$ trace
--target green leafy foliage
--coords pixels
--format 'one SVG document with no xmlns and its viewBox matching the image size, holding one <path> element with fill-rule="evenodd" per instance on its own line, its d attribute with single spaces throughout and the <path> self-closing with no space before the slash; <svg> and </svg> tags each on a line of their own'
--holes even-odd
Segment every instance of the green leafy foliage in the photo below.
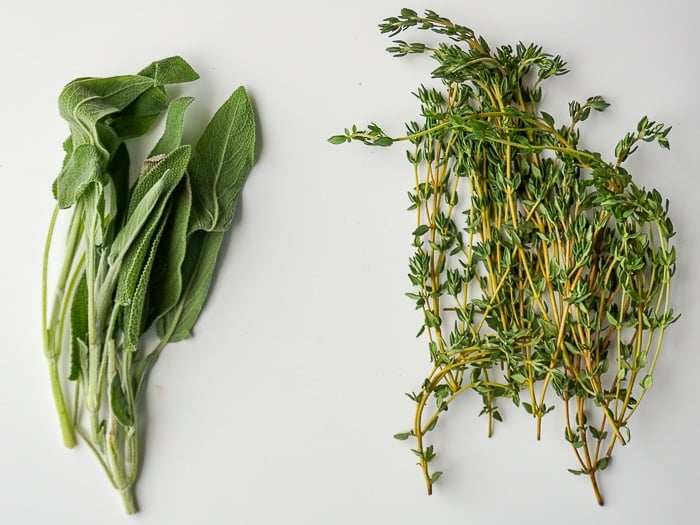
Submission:
<svg viewBox="0 0 700 525">
<path fill-rule="evenodd" d="M 534 419 L 539 440 L 542 418 L 556 407 L 544 403 L 552 389 L 562 403 L 566 441 L 570 443 L 579 464 L 571 473 L 589 476 L 598 502 L 603 503 L 595 475 L 606 468 L 615 445 L 629 440 L 629 421 L 651 384 L 665 329 L 678 319 L 670 305 L 670 281 L 675 272 L 675 249 L 669 242 L 675 231 L 660 192 L 639 187 L 623 164 L 643 141 L 668 149 L 669 127 L 645 117 L 617 145 L 613 161 L 579 146 L 583 122 L 610 106 L 600 95 L 569 103 L 569 122 L 559 123 L 540 107 L 545 79 L 567 73 L 565 61 L 533 44 L 504 45 L 494 49 L 471 30 L 429 10 L 422 14 L 404 8 L 398 16 L 385 19 L 379 29 L 392 37 L 409 30 L 430 31 L 446 39 L 438 44 L 395 40 L 387 50 L 395 56 L 429 53 L 437 64 L 430 77 L 443 85 L 415 90 L 420 118 L 406 123 L 406 135 L 394 137 L 374 122 L 363 128 L 354 125 L 327 139 L 333 144 L 356 142 L 375 147 L 405 142 L 414 186 L 408 193 L 410 209 L 416 216 L 410 238 L 409 278 L 414 290 L 406 294 L 420 313 L 418 336 L 426 336 L 431 369 L 418 393 L 408 395 L 417 406 L 412 430 L 394 437 L 413 441 L 429 494 L 440 473 L 430 471 L 428 464 L 435 454 L 426 437 L 455 398 L 469 391 L 481 397 L 490 435 L 494 421 L 500 421 L 498 398 L 508 398 Z"/>
<path fill-rule="evenodd" d="M 254 160 L 256 118 L 245 90 L 241 86 L 219 109 L 194 148 L 182 142 L 186 108 L 194 101 L 190 96 L 170 99 L 164 86 L 198 79 L 197 73 L 180 57 L 170 57 L 150 64 L 138 74 L 103 78 L 82 78 L 69 83 L 59 97 L 59 111 L 68 123 L 71 135 L 64 143 L 66 158 L 52 188 L 58 204 L 50 226 L 44 261 L 43 331 L 46 355 L 50 362 L 51 379 L 65 442 L 72 447 L 77 432 L 97 455 L 113 485 L 121 492 L 127 512 L 136 512 L 132 492 L 140 467 L 138 458 L 139 424 L 138 402 L 150 372 L 166 344 L 190 337 L 207 298 L 225 232 L 233 220 L 237 198 Z M 58 210 L 73 207 L 73 212 L 54 304 L 49 311 L 47 303 L 47 280 L 51 241 Z M 132 164 L 125 139 L 136 139 L 148 131 L 167 108 L 164 132 L 142 165 L 136 180 L 130 181 Z M 68 375 L 62 379 L 58 363 L 62 356 L 69 355 L 70 365 Z M 65 379 L 75 381 L 72 404 L 64 396 Z M 63 331 L 70 316 L 69 352 L 63 352 Z M 155 323 L 159 340 L 154 347 L 145 333 Z M 69 415 L 69 405 L 77 408 L 72 420 Z"/>
</svg>

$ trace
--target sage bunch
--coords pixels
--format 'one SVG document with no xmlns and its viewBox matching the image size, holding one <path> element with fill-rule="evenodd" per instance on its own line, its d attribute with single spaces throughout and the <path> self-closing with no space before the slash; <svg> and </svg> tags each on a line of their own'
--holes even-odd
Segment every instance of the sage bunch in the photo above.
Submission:
<svg viewBox="0 0 700 525">
<path fill-rule="evenodd" d="M 668 203 L 657 190 L 638 186 L 624 164 L 641 143 L 655 143 L 667 149 L 670 128 L 645 117 L 617 143 L 613 160 L 583 147 L 581 124 L 594 113 L 604 111 L 609 105 L 600 95 L 569 103 L 569 120 L 561 124 L 540 108 L 543 81 L 567 73 L 565 61 L 533 44 L 491 48 L 484 38 L 428 9 L 423 16 L 404 8 L 398 16 L 385 19 L 379 29 L 393 37 L 409 29 L 435 32 L 446 40 L 437 45 L 397 40 L 387 50 L 396 56 L 427 52 L 437 63 L 431 77 L 441 88 L 421 86 L 414 93 L 420 104 L 419 118 L 407 122 L 405 135 L 393 137 L 374 123 L 361 130 L 356 125 L 329 139 L 334 145 L 355 141 L 381 147 L 405 141 L 413 184 L 407 199 L 416 218 L 411 236 L 414 252 L 409 261 L 409 277 L 413 288 L 408 294 L 422 318 L 417 336 L 426 336 L 431 368 L 418 391 L 408 394 L 417 407 L 410 429 L 394 437 L 412 442 L 429 493 L 442 472 L 430 469 L 436 453 L 429 437 L 453 401 L 463 393 L 472 392 L 481 398 L 490 436 L 494 422 L 502 420 L 498 400 L 506 397 L 533 417 L 538 440 L 542 418 L 556 407 L 545 402 L 551 390 L 558 396 L 565 440 L 571 444 L 576 462 L 572 474 L 589 476 L 597 502 L 604 504 L 596 476 L 608 467 L 615 445 L 630 441 L 630 420 L 649 390 L 667 327 L 678 319 L 671 306 L 670 283 L 676 267 L 676 251 L 669 241 L 674 234 Z"/>
<path fill-rule="evenodd" d="M 43 339 L 58 416 L 65 446 L 74 447 L 77 433 L 94 452 L 113 486 L 121 493 L 127 513 L 137 512 L 133 491 L 140 467 L 138 402 L 143 393 L 148 374 L 167 344 L 189 338 L 206 300 L 224 234 L 230 228 L 240 190 L 253 163 L 256 131 L 253 109 L 244 88 L 238 88 L 218 110 L 194 146 L 181 143 L 185 113 L 193 97 L 170 98 L 165 86 L 195 81 L 199 75 L 179 56 L 154 62 L 135 75 L 76 79 L 65 87 L 59 97 L 59 113 L 69 123 L 70 135 L 64 144 L 65 161 L 52 187 L 56 202 L 46 242 L 43 267 Z M 48 306 L 48 277 L 55 225 L 62 210 L 71 210 L 66 242 L 52 306 Z M 132 163 L 128 146 L 148 132 L 162 113 L 167 113 L 162 135 L 144 161 Z M 132 181 L 131 170 L 139 174 Z"/>
</svg>

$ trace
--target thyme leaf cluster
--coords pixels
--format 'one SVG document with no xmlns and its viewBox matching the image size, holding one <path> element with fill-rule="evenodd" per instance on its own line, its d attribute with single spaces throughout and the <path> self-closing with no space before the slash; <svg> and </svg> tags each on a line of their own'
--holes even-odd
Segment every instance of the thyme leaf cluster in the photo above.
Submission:
<svg viewBox="0 0 700 525">
<path fill-rule="evenodd" d="M 667 148 L 670 128 L 645 117 L 617 143 L 612 161 L 581 145 L 581 124 L 594 113 L 604 111 L 609 105 L 600 95 L 569 103 L 569 120 L 562 124 L 540 109 L 543 81 L 567 73 L 566 62 L 534 45 L 504 45 L 494 49 L 471 30 L 428 10 L 422 15 L 404 8 L 398 16 L 385 19 L 379 29 L 393 38 L 409 29 L 435 32 L 446 40 L 433 48 L 424 43 L 395 40 L 388 51 L 397 57 L 425 52 L 438 63 L 431 75 L 442 83 L 440 88 L 422 86 L 414 93 L 420 104 L 420 118 L 406 123 L 406 134 L 395 138 L 374 123 L 361 130 L 355 125 L 328 140 L 335 144 L 357 141 L 375 147 L 405 142 L 414 185 L 407 195 L 416 220 L 411 236 L 414 252 L 409 261 L 410 297 L 422 319 L 418 335 L 426 338 L 431 368 L 419 389 L 408 396 L 417 404 L 411 429 L 394 437 L 412 441 L 429 493 L 442 472 L 430 468 L 436 454 L 429 437 L 453 401 L 467 391 L 481 397 L 490 435 L 495 421 L 502 421 L 498 401 L 508 399 L 532 416 L 539 440 L 542 418 L 558 406 L 546 403 L 555 393 L 564 422 L 564 438 L 571 444 L 575 459 L 572 474 L 589 476 L 598 504 L 604 503 L 596 476 L 609 465 L 615 445 L 630 441 L 630 420 L 651 386 L 666 328 L 679 318 L 671 307 L 670 284 L 676 269 L 676 251 L 669 241 L 674 234 L 668 203 L 657 190 L 638 186 L 624 164 L 643 141 Z"/>
</svg>

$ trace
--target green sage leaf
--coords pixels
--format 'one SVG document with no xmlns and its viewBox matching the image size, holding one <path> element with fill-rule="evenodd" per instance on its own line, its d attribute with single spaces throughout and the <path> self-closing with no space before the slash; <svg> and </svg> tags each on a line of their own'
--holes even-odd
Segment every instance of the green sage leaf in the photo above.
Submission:
<svg viewBox="0 0 700 525">
<path fill-rule="evenodd" d="M 85 343 L 88 335 L 88 301 L 87 282 L 84 272 L 80 278 L 77 284 L 71 300 L 70 315 L 71 339 L 71 352 L 69 380 L 77 380 L 85 371 L 81 365 L 84 359 L 81 355 L 81 346 L 87 350 Z"/>
<path fill-rule="evenodd" d="M 213 231 L 225 231 L 230 227 L 236 207 L 236 203 L 246 177 L 253 164 L 256 134 L 253 109 L 247 94 L 241 86 L 231 96 L 217 111 L 193 149 L 189 167 L 192 187 L 193 201 L 190 232 L 198 230 Z"/>
<path fill-rule="evenodd" d="M 128 210 L 128 215 L 131 216 L 139 205 L 145 196 L 158 181 L 165 179 L 167 183 L 168 192 L 172 191 L 186 171 L 188 163 L 191 157 L 191 146 L 187 145 L 183 145 L 165 155 L 158 157 L 157 160 L 149 159 L 144 164 L 144 169 L 135 184 L 130 195 Z"/>
<path fill-rule="evenodd" d="M 139 274 L 138 282 L 133 292 L 129 306 L 126 311 L 124 326 L 124 350 L 135 352 L 138 350 L 138 341 L 145 327 L 145 321 L 144 310 L 146 305 L 148 286 L 152 266 L 165 223 L 165 221 L 161 221 L 158 229 L 150 245 L 150 249 L 148 257 Z"/>
<path fill-rule="evenodd" d="M 174 307 L 180 297 L 183 285 L 182 280 L 182 266 L 187 250 L 187 235 L 191 206 L 191 191 L 188 177 L 186 173 L 173 194 L 173 208 L 169 215 L 153 268 L 150 286 L 152 290 L 149 295 L 150 301 L 149 325 L 159 319 Z"/>
<path fill-rule="evenodd" d="M 109 125 L 114 131 L 120 140 L 125 140 L 131 138 L 140 137 L 150 130 L 155 123 L 158 117 L 168 106 L 168 97 L 163 86 L 152 86 L 145 91 L 126 107 L 116 114 L 109 117 Z"/>
<path fill-rule="evenodd" d="M 192 329 L 200 314 L 206 300 L 223 238 L 224 232 L 210 232 L 198 231 L 190 235 L 182 271 L 184 288 L 181 296 L 176 306 L 165 315 L 157 325 L 157 332 L 161 338 L 173 342 L 190 338 Z"/>
<path fill-rule="evenodd" d="M 200 78 L 194 70 L 181 56 L 173 56 L 153 62 L 139 72 L 139 76 L 144 76 L 152 78 L 159 85 L 176 84 L 194 81 Z"/>
<path fill-rule="evenodd" d="M 95 145 L 87 143 L 80 145 L 67 157 L 67 161 L 54 184 L 54 195 L 60 208 L 70 208 L 83 194 L 90 183 L 100 181 L 106 160 L 103 153 Z"/>
<path fill-rule="evenodd" d="M 166 154 L 172 151 L 180 146 L 183 128 L 185 111 L 194 99 L 193 97 L 180 97 L 171 101 L 168 110 L 164 133 L 149 155 L 149 157 L 153 157 L 157 155 Z"/>
<path fill-rule="evenodd" d="M 109 399 L 111 412 L 120 424 L 125 427 L 130 427 L 134 425 L 134 420 L 130 404 L 122 388 L 120 377 L 118 373 L 115 373 L 111 379 L 109 393 L 110 391 Z"/>
<path fill-rule="evenodd" d="M 161 198 L 169 196 L 179 182 L 185 171 L 191 148 L 185 144 L 165 157 L 153 167 L 142 175 L 136 185 L 129 202 L 129 208 L 126 222 L 115 238 L 112 244 L 108 258 L 108 262 L 112 265 L 119 259 L 124 257 L 132 244 L 148 221 Z"/>
<path fill-rule="evenodd" d="M 90 142 L 97 137 L 95 127 L 98 121 L 125 108 L 144 92 L 154 85 L 154 79 L 145 76 L 129 75 L 102 78 L 85 78 L 76 80 L 68 84 L 59 96 L 59 113 L 70 125 L 73 147 Z"/>
<path fill-rule="evenodd" d="M 162 231 L 165 221 L 161 219 L 164 214 L 167 218 L 167 210 L 171 201 L 164 197 L 156 206 L 138 236 L 130 246 L 122 262 L 115 298 L 116 303 L 125 306 L 131 304 L 134 297 L 135 290 L 145 268 L 147 257 L 159 237 L 156 232 Z"/>
<path fill-rule="evenodd" d="M 147 355 L 133 364 L 132 388 L 134 393 L 134 398 L 137 399 L 145 385 L 148 374 L 157 360 L 159 353 L 157 352 L 152 352 Z"/>
<path fill-rule="evenodd" d="M 106 235 L 107 239 L 105 244 L 110 244 L 117 232 L 121 227 L 125 218 L 128 204 L 130 177 L 130 159 L 127 147 L 122 142 L 117 149 L 107 169 L 109 175 L 109 179 L 113 187 L 113 205 L 112 210 L 113 220 L 109 222 L 108 227 L 110 231 Z"/>
</svg>

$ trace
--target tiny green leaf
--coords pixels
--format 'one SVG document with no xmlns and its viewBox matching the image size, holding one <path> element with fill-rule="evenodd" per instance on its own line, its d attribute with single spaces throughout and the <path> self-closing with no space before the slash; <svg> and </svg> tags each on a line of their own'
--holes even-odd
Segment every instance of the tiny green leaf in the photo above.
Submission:
<svg viewBox="0 0 700 525">
<path fill-rule="evenodd" d="M 413 233 L 414 236 L 421 236 L 428 232 L 430 230 L 429 226 L 424 224 L 425 225 L 421 225 L 414 230 Z"/>
<path fill-rule="evenodd" d="M 433 328 L 439 327 L 441 323 L 441 321 L 439 317 L 435 315 L 432 311 L 426 309 L 425 314 L 425 322 L 426 326 Z"/>
<path fill-rule="evenodd" d="M 598 460 L 596 470 L 601 471 L 605 470 L 608 467 L 609 463 L 609 457 L 604 457 Z"/>
<path fill-rule="evenodd" d="M 372 144 L 376 146 L 385 147 L 391 146 L 394 142 L 392 138 L 384 136 L 378 138 L 374 140 Z"/>
</svg>

